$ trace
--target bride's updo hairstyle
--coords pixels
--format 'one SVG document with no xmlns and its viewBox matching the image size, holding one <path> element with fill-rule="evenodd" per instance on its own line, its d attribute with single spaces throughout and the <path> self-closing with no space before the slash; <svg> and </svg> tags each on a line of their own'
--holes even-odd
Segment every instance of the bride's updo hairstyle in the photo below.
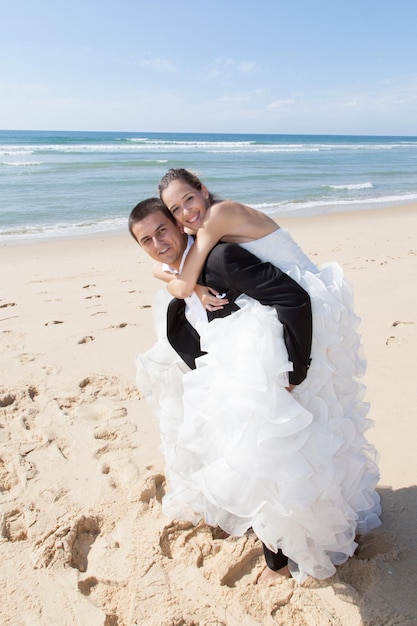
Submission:
<svg viewBox="0 0 417 626">
<path fill-rule="evenodd" d="M 197 175 L 190 171 L 183 168 L 170 168 L 161 179 L 159 183 L 158 188 L 161 200 L 162 200 L 162 194 L 168 187 L 171 182 L 179 180 L 184 182 L 196 190 L 201 191 L 203 184 L 197 176 Z M 208 201 L 209 207 L 220 199 L 209 192 Z"/>
</svg>

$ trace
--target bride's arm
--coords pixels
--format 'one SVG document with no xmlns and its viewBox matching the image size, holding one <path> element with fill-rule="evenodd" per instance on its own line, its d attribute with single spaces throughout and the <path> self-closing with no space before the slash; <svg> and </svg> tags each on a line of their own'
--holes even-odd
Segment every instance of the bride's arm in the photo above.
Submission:
<svg viewBox="0 0 417 626">
<path fill-rule="evenodd" d="M 236 209 L 240 205 L 231 201 L 224 201 L 211 207 L 207 212 L 203 223 L 197 232 L 195 242 L 191 247 L 183 266 L 181 273 L 173 280 L 169 282 L 168 290 L 173 296 L 179 299 L 183 299 L 190 296 L 194 289 L 203 268 L 208 255 L 214 246 L 227 234 L 233 233 L 238 229 L 241 216 Z"/>
<path fill-rule="evenodd" d="M 222 309 L 228 302 L 228 298 L 218 298 L 219 293 L 214 289 L 202 285 L 196 284 L 194 290 L 206 310 L 215 311 Z M 168 283 L 175 279 L 176 274 L 163 269 L 163 264 L 159 262 L 155 262 L 152 273 L 154 277 Z"/>
<path fill-rule="evenodd" d="M 159 262 L 156 262 L 153 267 L 152 274 L 154 277 L 168 283 L 174 279 L 175 275 L 171 272 L 167 271 L 163 269 L 163 264 Z"/>
<path fill-rule="evenodd" d="M 203 268 L 206 259 L 209 253 L 218 240 L 212 240 L 210 237 L 202 236 L 198 233 L 195 241 L 189 251 L 183 267 L 181 273 L 168 283 L 168 290 L 175 298 L 183 299 L 190 296 L 194 289 Z"/>
</svg>

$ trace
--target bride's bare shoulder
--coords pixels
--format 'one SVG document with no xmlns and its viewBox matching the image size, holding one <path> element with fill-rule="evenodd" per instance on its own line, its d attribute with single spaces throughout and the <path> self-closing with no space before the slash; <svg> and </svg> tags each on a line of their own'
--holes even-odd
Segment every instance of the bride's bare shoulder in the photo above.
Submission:
<svg viewBox="0 0 417 626">
<path fill-rule="evenodd" d="M 226 213 L 232 215 L 236 213 L 240 213 L 250 211 L 250 207 L 230 199 L 226 199 L 216 203 L 211 206 L 209 210 L 212 216 L 217 215 L 221 213 L 225 214 Z"/>
</svg>

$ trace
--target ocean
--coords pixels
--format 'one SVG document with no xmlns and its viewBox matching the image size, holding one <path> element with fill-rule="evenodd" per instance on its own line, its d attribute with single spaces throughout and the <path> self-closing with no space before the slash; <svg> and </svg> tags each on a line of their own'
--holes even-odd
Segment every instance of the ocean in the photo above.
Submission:
<svg viewBox="0 0 417 626">
<path fill-rule="evenodd" d="M 0 131 L 0 244 L 35 241 L 40 239 L 90 235 L 108 232 L 126 232 L 128 214 L 138 201 L 157 194 L 158 179 L 171 167 L 185 167 L 196 172 L 210 191 L 223 198 L 231 198 L 255 207 L 278 219 L 282 216 L 301 216 L 341 211 L 358 210 L 417 202 L 417 137 L 219 134 L 119 132 L 11 131 Z"/>
</svg>

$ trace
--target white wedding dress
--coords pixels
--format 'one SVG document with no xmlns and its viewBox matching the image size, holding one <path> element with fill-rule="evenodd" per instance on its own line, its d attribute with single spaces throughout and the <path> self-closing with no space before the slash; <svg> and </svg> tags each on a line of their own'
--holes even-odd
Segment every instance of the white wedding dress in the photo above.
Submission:
<svg viewBox="0 0 417 626">
<path fill-rule="evenodd" d="M 228 317 L 214 320 L 201 330 L 201 346 L 208 353 L 196 360 L 196 370 L 189 370 L 169 345 L 161 331 L 156 346 L 138 358 L 138 385 L 153 407 L 160 420 L 162 448 L 166 461 L 167 492 L 163 501 L 163 512 L 172 519 L 200 521 L 223 528 L 229 535 L 239 536 L 252 528 L 261 541 L 275 552 L 279 547 L 289 557 L 291 574 L 301 581 L 308 575 L 322 580 L 334 574 L 335 566 L 346 561 L 356 548 L 355 537 L 380 525 L 380 503 L 375 488 L 379 477 L 376 451 L 364 436 L 371 423 L 367 418 L 368 406 L 363 400 L 364 387 L 358 380 L 366 370 L 357 329 L 359 321 L 353 310 L 352 294 L 339 265 L 332 262 L 317 269 L 283 228 L 265 237 L 242 245 L 258 257 L 279 267 L 304 287 L 311 297 L 313 316 L 312 362 L 306 379 L 290 393 L 285 388 L 291 368 L 283 337 L 283 329 L 274 309 L 245 296 L 239 297 L 240 310 Z M 158 305 L 154 312 L 164 328 L 164 308 Z"/>
</svg>

